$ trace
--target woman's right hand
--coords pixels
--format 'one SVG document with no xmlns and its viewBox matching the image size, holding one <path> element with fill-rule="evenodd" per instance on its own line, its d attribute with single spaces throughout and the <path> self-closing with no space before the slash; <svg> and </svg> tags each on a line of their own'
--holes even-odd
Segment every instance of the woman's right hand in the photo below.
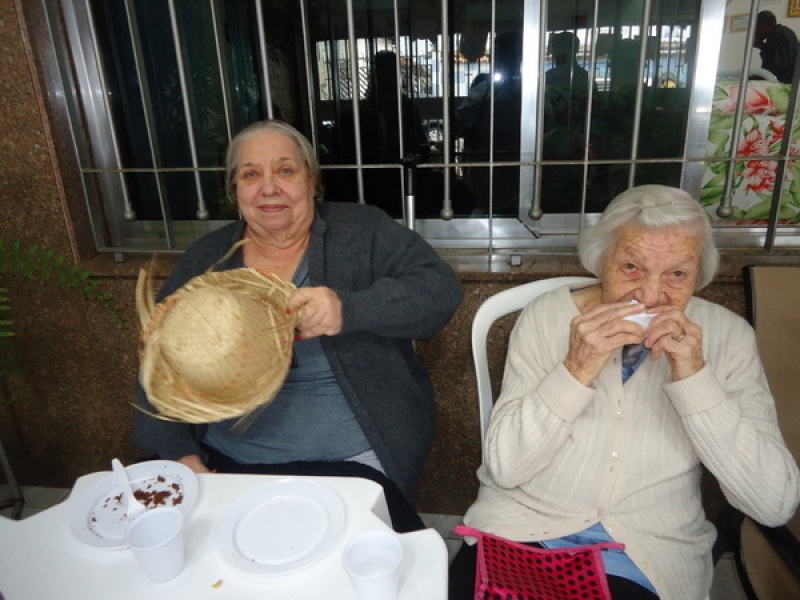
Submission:
<svg viewBox="0 0 800 600">
<path fill-rule="evenodd" d="M 196 454 L 188 455 L 181 458 L 176 462 L 178 462 L 190 468 L 193 472 L 198 473 L 207 473 L 211 472 L 204 463 L 201 457 Z"/>
<path fill-rule="evenodd" d="M 308 339 L 321 336 L 333 336 L 338 334 L 342 327 L 342 308 L 341 301 L 336 293 L 331 289 L 324 286 L 297 289 L 290 297 L 287 304 L 288 309 L 292 311 L 300 311 L 299 321 L 296 328 L 296 332 L 299 339 Z"/>
<path fill-rule="evenodd" d="M 631 304 L 627 301 L 598 305 L 574 318 L 571 323 L 569 350 L 563 364 L 574 378 L 587 387 L 591 385 L 602 370 L 614 350 L 628 344 L 641 344 L 644 338 L 644 330 L 640 325 L 624 319 L 623 317 L 643 312 L 645 307 L 641 304 Z"/>
</svg>

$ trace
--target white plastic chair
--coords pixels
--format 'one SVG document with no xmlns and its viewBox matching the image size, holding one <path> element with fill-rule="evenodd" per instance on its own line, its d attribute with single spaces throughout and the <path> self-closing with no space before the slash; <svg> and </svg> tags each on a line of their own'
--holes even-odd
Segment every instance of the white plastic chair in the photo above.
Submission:
<svg viewBox="0 0 800 600">
<path fill-rule="evenodd" d="M 486 342 L 489 330 L 496 320 L 511 313 L 522 309 L 535 298 L 544 293 L 566 285 L 574 286 L 595 283 L 596 279 L 591 277 L 569 276 L 561 276 L 531 282 L 497 293 L 486 300 L 478 309 L 473 320 L 471 337 L 478 392 L 482 455 L 484 446 L 483 442 L 494 402 L 493 401 L 491 383 L 488 365 Z M 704 599 L 710 600 L 710 595 Z"/>
<path fill-rule="evenodd" d="M 590 277 L 570 276 L 561 276 L 531 282 L 497 293 L 486 300 L 478 309 L 473 320 L 471 337 L 473 357 L 477 381 L 482 453 L 484 440 L 493 405 L 492 389 L 488 365 L 486 344 L 488 333 L 493 323 L 498 319 L 511 313 L 522 309 L 536 297 L 544 293 L 563 286 L 594 283 L 596 279 Z"/>
</svg>

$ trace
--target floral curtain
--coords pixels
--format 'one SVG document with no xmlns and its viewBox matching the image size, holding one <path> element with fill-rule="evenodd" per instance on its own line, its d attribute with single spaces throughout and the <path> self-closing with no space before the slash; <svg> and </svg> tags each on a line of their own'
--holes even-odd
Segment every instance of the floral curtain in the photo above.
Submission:
<svg viewBox="0 0 800 600">
<path fill-rule="evenodd" d="M 733 213 L 728 222 L 739 225 L 765 225 L 769 215 L 778 164 L 778 157 L 785 130 L 785 120 L 791 89 L 791 85 L 768 81 L 748 81 L 740 134 L 736 140 L 735 156 L 742 160 L 715 162 L 711 159 L 707 163 L 699 199 L 713 218 L 719 219 L 716 210 L 722 199 L 728 167 L 734 168 L 732 192 Z M 734 118 L 737 106 L 740 85 L 738 80 L 718 80 L 716 85 L 708 138 L 707 157 L 730 157 L 735 153 L 731 149 Z M 795 159 L 787 163 L 785 189 L 782 195 L 779 222 L 789 224 L 800 221 L 800 165 Z M 800 127 L 795 123 L 789 156 L 800 156 Z"/>
</svg>

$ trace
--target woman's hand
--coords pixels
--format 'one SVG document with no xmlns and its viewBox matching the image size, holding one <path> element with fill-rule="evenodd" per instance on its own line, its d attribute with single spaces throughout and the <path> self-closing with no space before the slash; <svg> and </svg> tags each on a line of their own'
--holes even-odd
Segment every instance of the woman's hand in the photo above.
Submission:
<svg viewBox="0 0 800 600">
<path fill-rule="evenodd" d="M 626 301 L 607 304 L 601 304 L 574 318 L 571 323 L 570 342 L 569 349 L 564 364 L 568 371 L 585 386 L 590 386 L 602 370 L 614 350 L 628 344 L 640 344 L 644 338 L 644 330 L 640 325 L 624 319 L 624 317 L 644 312 L 645 306 L 641 304 L 631 304 Z"/>
<path fill-rule="evenodd" d="M 190 468 L 193 472 L 198 473 L 207 473 L 211 472 L 204 463 L 201 457 L 196 454 L 188 455 L 181 458 L 176 462 L 178 462 Z"/>
<path fill-rule="evenodd" d="M 704 367 L 705 363 L 703 352 L 703 340 L 702 329 L 697 325 L 688 319 L 681 309 L 675 306 L 663 306 L 653 310 L 657 313 L 648 328 L 644 345 L 651 349 L 651 356 L 654 360 L 658 358 L 662 352 L 666 354 L 672 368 L 672 380 L 676 381 L 684 379 L 696 373 Z"/>
<path fill-rule="evenodd" d="M 319 287 L 301 288 L 294 292 L 288 302 L 288 310 L 299 311 L 299 320 L 296 327 L 298 339 L 307 339 L 325 335 L 330 336 L 337 335 L 342 329 L 342 317 L 341 302 L 337 294 L 328 287 L 321 286 Z"/>
</svg>

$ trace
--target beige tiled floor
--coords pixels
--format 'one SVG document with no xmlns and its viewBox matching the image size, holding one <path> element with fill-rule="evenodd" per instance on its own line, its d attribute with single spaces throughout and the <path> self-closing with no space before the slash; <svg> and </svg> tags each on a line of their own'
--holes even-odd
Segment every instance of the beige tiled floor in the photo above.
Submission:
<svg viewBox="0 0 800 600">
<path fill-rule="evenodd" d="M 715 568 L 713 581 L 710 593 L 710 600 L 746 600 L 746 597 L 740 585 L 736 570 L 734 558 L 731 554 L 726 554 L 721 557 Z"/>
<path fill-rule="evenodd" d="M 734 561 L 730 555 L 726 555 L 720 561 L 715 570 L 713 583 L 710 595 L 710 600 L 746 600 L 736 577 Z M 59 488 L 27 487 L 22 489 L 25 500 L 22 518 L 26 518 L 63 500 L 70 490 Z M 461 522 L 461 515 L 449 515 L 425 513 L 421 515 L 426 526 L 436 529 L 444 539 L 448 549 L 450 560 L 455 556 L 461 543 L 461 538 L 453 533 L 453 528 Z M 6 485 L 0 485 L 0 504 L 4 504 L 4 500 L 10 496 L 10 488 Z M 12 508 L 0 509 L 0 517 L 10 517 L 12 513 Z"/>
<path fill-rule="evenodd" d="M 421 516 L 426 526 L 437 530 L 444 540 L 447 546 L 450 561 L 452 561 L 460 546 L 462 541 L 462 537 L 453 534 L 453 530 L 461 521 L 461 515 L 448 515 L 440 514 L 422 513 Z"/>
</svg>

